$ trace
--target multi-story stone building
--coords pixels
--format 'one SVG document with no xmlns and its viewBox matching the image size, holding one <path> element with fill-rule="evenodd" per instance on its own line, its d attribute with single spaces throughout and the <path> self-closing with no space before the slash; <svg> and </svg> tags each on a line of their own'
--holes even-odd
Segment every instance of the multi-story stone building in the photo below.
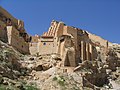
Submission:
<svg viewBox="0 0 120 90">
<path fill-rule="evenodd" d="M 62 60 L 62 65 L 65 66 L 70 66 L 74 67 L 78 65 L 80 63 L 86 60 L 91 60 L 89 61 L 95 60 L 97 56 L 97 52 L 96 47 L 102 46 L 105 47 L 105 51 L 108 47 L 108 41 L 105 40 L 101 38 L 91 34 L 84 30 L 77 28 L 69 26 L 68 26 L 62 22 L 54 21 L 51 22 L 51 25 L 47 33 L 46 31 L 43 35 L 39 36 L 40 35 L 31 36 L 27 34 L 24 28 L 24 24 L 23 21 L 17 19 L 12 16 L 5 10 L 1 7 L 0 8 L 0 39 L 5 42 L 17 49 L 19 51 L 25 54 L 32 54 L 30 55 L 36 54 L 43 55 L 50 54 L 48 55 L 54 54 L 59 55 Z"/>
<path fill-rule="evenodd" d="M 89 38 L 89 34 L 85 31 L 77 28 L 65 25 L 63 22 L 53 21 L 52 20 L 51 25 L 48 31 L 49 32 L 46 32 L 41 36 L 38 38 L 37 45 L 29 46 L 32 47 L 30 50 L 34 54 L 36 53 L 34 52 L 41 54 L 39 55 L 46 54 L 57 54 L 61 56 L 59 57 L 61 57 L 63 61 L 63 65 L 68 66 L 77 66 L 77 65 L 85 60 L 92 60 L 96 58 L 96 50 L 95 46 Z M 33 51 L 33 46 L 35 48 L 37 49 L 34 49 L 36 51 Z M 34 44 L 37 42 L 32 42 L 32 44 Z M 36 38 L 38 37 L 37 35 Z"/>
</svg>

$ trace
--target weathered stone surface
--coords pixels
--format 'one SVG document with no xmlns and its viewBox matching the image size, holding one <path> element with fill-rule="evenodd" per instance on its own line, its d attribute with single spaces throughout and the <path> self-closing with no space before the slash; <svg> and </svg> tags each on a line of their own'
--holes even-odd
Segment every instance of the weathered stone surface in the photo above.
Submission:
<svg viewBox="0 0 120 90">
<path fill-rule="evenodd" d="M 98 36 L 94 35 L 91 34 L 84 30 L 69 26 L 65 25 L 63 22 L 53 21 L 52 20 L 51 25 L 47 33 L 46 31 L 42 36 L 37 35 L 33 36 L 28 35 L 25 30 L 23 21 L 14 18 L 6 11 L 2 8 L 0 6 L 0 38 L 3 42 L 0 41 L 0 86 L 2 85 L 11 90 L 26 90 L 27 87 L 34 88 L 32 87 L 31 87 L 33 83 L 37 85 L 37 87 L 41 90 L 85 90 L 89 89 L 94 90 L 100 90 L 101 87 L 103 89 L 102 90 L 106 89 L 115 90 L 119 89 L 120 81 L 120 45 L 118 44 L 113 44 L 105 40 Z M 24 54 L 28 54 L 30 53 L 32 55 L 22 55 Z M 31 85 L 25 87 L 26 84 Z"/>
</svg>

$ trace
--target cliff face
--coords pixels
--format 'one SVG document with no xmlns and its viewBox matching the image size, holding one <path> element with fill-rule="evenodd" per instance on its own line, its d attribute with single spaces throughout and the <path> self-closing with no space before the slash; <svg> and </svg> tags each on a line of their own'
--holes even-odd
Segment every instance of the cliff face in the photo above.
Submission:
<svg viewBox="0 0 120 90">
<path fill-rule="evenodd" d="M 100 37 L 93 34 L 91 34 L 86 31 L 73 27 L 67 26 L 62 22 L 53 21 L 50 26 L 49 30 L 40 37 L 37 35 L 33 37 L 32 35 L 31 39 L 26 33 L 24 29 L 24 24 L 20 21 L 11 16 L 11 15 L 2 8 L 0 6 L 0 41 L 0 55 L 0 90 L 56 90 L 108 90 L 106 89 L 113 90 L 120 90 L 120 45 L 111 43 L 109 41 L 105 40 Z M 31 55 L 21 54 L 26 51 L 26 46 L 27 48 L 27 52 L 29 47 L 30 47 L 32 53 L 35 53 Z M 6 38 L 5 33 L 9 36 L 13 34 L 13 38 L 9 37 Z M 14 30 L 13 29 L 6 29 L 9 28 L 14 28 Z M 14 31 L 15 32 L 13 33 L 12 33 L 10 31 Z M 12 34 L 8 34 L 7 32 L 8 32 Z M 20 44 L 17 42 L 21 42 Z M 53 52 L 55 53 L 50 53 Z"/>
<path fill-rule="evenodd" d="M 118 89 L 119 90 L 120 80 L 120 46 L 116 44 L 113 44 L 106 55 L 104 52 L 100 51 L 97 53 L 99 54 L 96 60 L 94 61 L 85 61 L 78 66 L 74 68 L 75 67 L 61 67 L 60 65 L 61 61 L 60 57 L 55 54 L 53 55 L 24 55 L 20 53 L 10 46 L 0 41 L 0 63 L 1 61 L 0 68 L 0 88 L 4 88 L 6 90 L 5 88 L 9 88 L 11 90 L 30 90 L 26 88 L 34 88 L 31 90 L 45 90 L 43 89 L 50 90 L 75 90 L 84 90 L 88 89 L 92 90 L 96 89 L 101 90 L 107 90 L 108 87 L 111 90 L 112 90 L 112 88 L 116 90 Z"/>
</svg>

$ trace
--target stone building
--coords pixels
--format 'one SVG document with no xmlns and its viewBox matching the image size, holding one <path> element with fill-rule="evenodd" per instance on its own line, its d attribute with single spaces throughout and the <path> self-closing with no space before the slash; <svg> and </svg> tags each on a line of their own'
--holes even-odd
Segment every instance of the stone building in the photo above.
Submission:
<svg viewBox="0 0 120 90">
<path fill-rule="evenodd" d="M 68 66 L 73 66 L 73 67 L 77 66 L 77 65 L 85 60 L 91 60 L 91 61 L 95 59 L 97 55 L 96 54 L 96 49 L 94 45 L 90 39 L 89 40 L 89 35 L 86 31 L 73 27 L 65 25 L 63 22 L 53 21 L 52 20 L 51 25 L 49 29 L 47 33 L 46 31 L 42 36 L 41 35 L 38 39 L 37 43 L 39 44 L 33 47 L 37 49 L 32 50 L 34 49 L 30 48 L 31 54 L 39 53 L 40 55 L 47 54 L 57 54 L 62 58 L 63 62 L 63 64 L 61 65 Z M 32 42 L 32 44 L 36 43 L 37 42 Z"/>
<path fill-rule="evenodd" d="M 28 44 L 29 39 L 29 35 L 25 32 L 24 25 L 23 21 L 19 20 L 15 18 L 5 10 L 1 7 L 0 8 L 0 39 L 5 42 L 12 46 L 19 51 L 25 54 L 29 54 L 29 42 Z"/>
<path fill-rule="evenodd" d="M 68 26 L 62 22 L 54 21 L 54 20 L 52 21 L 50 26 L 48 32 L 43 33 L 43 35 L 39 36 L 40 35 L 31 36 L 27 34 L 24 28 L 24 22 L 15 18 L 11 15 L 5 10 L 1 7 L 0 8 L 0 40 L 1 40 L 7 43 L 15 48 L 19 51 L 25 54 L 29 54 L 34 55 L 34 54 L 41 55 L 50 55 L 54 54 L 59 56 L 62 60 L 62 65 L 65 66 L 69 66 L 74 67 L 78 65 L 86 60 L 90 60 L 91 61 L 96 59 L 97 55 L 97 47 L 102 46 L 106 48 L 104 49 L 103 47 L 103 50 L 107 51 L 108 45 L 108 41 L 105 40 L 100 38 L 101 37 L 96 37 L 96 36 L 91 34 L 84 30 L 74 27 Z"/>
</svg>

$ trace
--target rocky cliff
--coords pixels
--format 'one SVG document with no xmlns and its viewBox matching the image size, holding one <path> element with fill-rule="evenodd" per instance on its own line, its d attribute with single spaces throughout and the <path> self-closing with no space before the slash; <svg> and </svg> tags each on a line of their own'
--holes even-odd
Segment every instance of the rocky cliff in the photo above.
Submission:
<svg viewBox="0 0 120 90">
<path fill-rule="evenodd" d="M 60 67 L 61 59 L 56 54 L 48 55 L 24 55 L 15 50 L 14 48 L 0 41 L 0 86 L 0 90 L 109 90 L 119 90 L 120 88 L 120 45 L 116 44 L 112 44 L 108 51 L 107 55 L 101 50 L 98 51 L 98 56 L 96 60 L 94 61 L 85 61 L 75 68 L 71 67 Z"/>
</svg>

